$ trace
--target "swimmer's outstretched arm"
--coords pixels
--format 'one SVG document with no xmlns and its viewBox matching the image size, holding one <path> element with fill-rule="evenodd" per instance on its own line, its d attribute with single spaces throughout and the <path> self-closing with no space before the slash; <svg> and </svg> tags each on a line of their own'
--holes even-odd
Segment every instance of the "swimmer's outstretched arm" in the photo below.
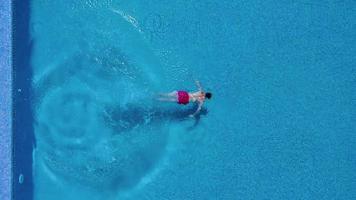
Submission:
<svg viewBox="0 0 356 200">
<path fill-rule="evenodd" d="M 199 103 L 197 110 L 192 114 L 188 116 L 193 117 L 196 115 L 200 112 L 202 108 L 203 102 L 199 102 Z"/>
<path fill-rule="evenodd" d="M 203 91 L 203 89 L 199 81 L 197 80 L 195 81 L 197 86 L 200 91 Z"/>
</svg>

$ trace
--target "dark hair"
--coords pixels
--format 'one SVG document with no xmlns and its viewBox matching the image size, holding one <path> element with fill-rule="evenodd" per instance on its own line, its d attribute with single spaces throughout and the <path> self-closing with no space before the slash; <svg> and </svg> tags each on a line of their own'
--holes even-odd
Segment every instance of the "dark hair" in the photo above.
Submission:
<svg viewBox="0 0 356 200">
<path fill-rule="evenodd" d="M 206 94 L 205 92 L 205 97 L 209 99 L 211 99 L 212 95 L 212 93 L 208 92 Z"/>
</svg>

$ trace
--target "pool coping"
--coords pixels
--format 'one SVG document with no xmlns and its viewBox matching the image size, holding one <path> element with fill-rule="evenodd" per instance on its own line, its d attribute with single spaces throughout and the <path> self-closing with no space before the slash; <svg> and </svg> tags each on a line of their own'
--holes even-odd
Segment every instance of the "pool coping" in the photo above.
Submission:
<svg viewBox="0 0 356 200">
<path fill-rule="evenodd" d="M 0 30 L 0 99 L 0 158 L 0 199 L 5 200 L 11 200 L 11 173 L 12 143 L 12 139 L 11 135 L 12 131 L 12 81 L 12 41 L 12 5 L 10 0 L 1 0 L 0 11 L 0 20 L 2 27 Z"/>
</svg>

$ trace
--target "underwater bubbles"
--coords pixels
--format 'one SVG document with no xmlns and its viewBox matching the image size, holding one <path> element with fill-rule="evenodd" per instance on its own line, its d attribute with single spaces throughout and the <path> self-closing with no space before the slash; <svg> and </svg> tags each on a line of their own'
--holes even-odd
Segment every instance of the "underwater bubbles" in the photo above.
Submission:
<svg viewBox="0 0 356 200">
<path fill-rule="evenodd" d="M 23 174 L 20 174 L 18 180 L 19 183 L 22 184 L 24 183 L 25 178 Z"/>
</svg>

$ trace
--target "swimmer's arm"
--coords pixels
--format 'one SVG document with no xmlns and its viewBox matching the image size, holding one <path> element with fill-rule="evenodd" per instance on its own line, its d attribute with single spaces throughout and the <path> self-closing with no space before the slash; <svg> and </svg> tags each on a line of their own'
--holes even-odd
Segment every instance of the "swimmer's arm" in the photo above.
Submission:
<svg viewBox="0 0 356 200">
<path fill-rule="evenodd" d="M 191 117 L 196 117 L 194 116 L 200 112 L 202 108 L 203 102 L 200 102 L 197 109 L 193 114 L 189 115 Z"/>
<path fill-rule="evenodd" d="M 201 86 L 199 81 L 197 80 L 195 81 L 197 86 L 200 91 L 204 91 L 203 90 L 202 86 Z"/>
</svg>

